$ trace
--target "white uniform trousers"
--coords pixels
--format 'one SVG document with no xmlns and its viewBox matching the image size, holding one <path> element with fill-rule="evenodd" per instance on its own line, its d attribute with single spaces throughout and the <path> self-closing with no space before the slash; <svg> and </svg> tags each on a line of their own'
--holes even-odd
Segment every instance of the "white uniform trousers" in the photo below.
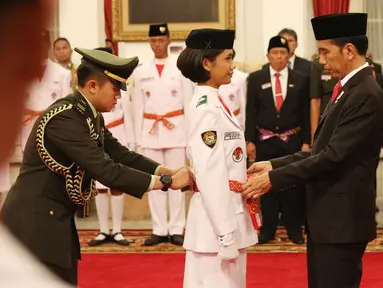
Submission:
<svg viewBox="0 0 383 288">
<path fill-rule="evenodd" d="M 240 288 L 246 288 L 246 277 L 247 255 L 246 249 L 239 249 L 239 257 L 235 260 L 231 261 L 227 260 L 222 260 L 218 255 L 218 253 L 200 253 L 187 250 L 186 252 L 186 256 L 183 288 Z"/>
<path fill-rule="evenodd" d="M 176 191 L 169 189 L 168 192 L 157 190 L 150 191 L 148 194 L 149 205 L 152 219 L 153 234 L 161 236 L 174 235 L 183 235 L 185 224 L 185 195 L 179 190 Z M 171 169 L 175 169 L 185 164 L 185 148 L 169 148 L 167 149 L 143 149 L 143 155 Z M 167 217 L 167 194 L 169 197 L 169 209 L 170 218 L 168 224 Z"/>
</svg>

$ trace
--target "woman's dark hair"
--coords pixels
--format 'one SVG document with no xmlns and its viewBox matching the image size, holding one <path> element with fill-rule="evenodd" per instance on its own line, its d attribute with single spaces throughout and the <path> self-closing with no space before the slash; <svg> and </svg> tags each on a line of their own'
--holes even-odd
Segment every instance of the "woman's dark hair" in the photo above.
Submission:
<svg viewBox="0 0 383 288">
<path fill-rule="evenodd" d="M 367 36 L 363 35 L 364 36 L 359 36 L 343 38 L 332 39 L 331 42 L 333 43 L 341 49 L 348 43 L 354 45 L 359 55 L 364 56 L 366 55 L 368 48 L 368 40 Z"/>
<path fill-rule="evenodd" d="M 181 72 L 183 76 L 189 79 L 193 82 L 198 83 L 202 83 L 208 81 L 210 78 L 209 72 L 203 67 L 203 61 L 205 58 L 212 62 L 217 58 L 217 56 L 221 54 L 224 50 L 210 49 L 195 49 L 185 48 L 180 54 L 177 60 L 177 67 Z"/>
</svg>

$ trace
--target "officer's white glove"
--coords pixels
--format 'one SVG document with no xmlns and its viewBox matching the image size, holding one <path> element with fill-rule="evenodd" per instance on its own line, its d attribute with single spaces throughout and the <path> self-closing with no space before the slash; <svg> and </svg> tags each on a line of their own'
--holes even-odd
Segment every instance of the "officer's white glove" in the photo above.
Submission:
<svg viewBox="0 0 383 288">
<path fill-rule="evenodd" d="M 135 153 L 136 149 L 136 145 L 134 143 L 130 143 L 128 144 L 128 148 L 130 151 L 134 151 Z"/>
<path fill-rule="evenodd" d="M 238 250 L 235 244 L 235 239 L 234 232 L 221 236 L 219 236 L 219 250 L 218 255 L 221 259 L 226 260 L 232 260 L 238 258 L 239 254 Z"/>
</svg>

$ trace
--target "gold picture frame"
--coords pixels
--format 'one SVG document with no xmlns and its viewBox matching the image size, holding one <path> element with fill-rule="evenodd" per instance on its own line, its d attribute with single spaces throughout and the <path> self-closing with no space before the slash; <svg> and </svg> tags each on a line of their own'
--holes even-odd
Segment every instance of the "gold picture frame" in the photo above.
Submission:
<svg viewBox="0 0 383 288">
<path fill-rule="evenodd" d="M 176 19 L 182 18 L 181 10 L 189 17 L 187 22 L 154 21 L 162 17 L 161 13 L 154 14 L 155 8 L 147 9 L 144 3 L 139 8 L 140 4 L 150 0 L 113 0 L 112 12 L 113 14 L 113 41 L 118 42 L 147 41 L 148 35 L 149 25 L 153 23 L 160 23 L 167 22 L 171 34 L 172 40 L 185 40 L 192 29 L 206 28 L 229 29 L 235 29 L 235 23 L 236 19 L 235 12 L 235 0 L 191 0 L 169 0 L 165 1 L 155 0 L 151 0 L 154 6 L 161 2 L 160 8 L 167 13 L 169 13 L 169 17 Z M 211 21 L 195 22 L 190 17 L 201 18 L 202 13 L 190 13 L 190 9 L 175 9 L 173 5 L 182 5 L 183 2 L 189 5 L 193 5 L 193 9 L 200 11 L 207 11 L 207 9 L 200 10 L 195 6 L 202 5 L 211 4 L 210 8 L 211 14 Z M 138 11 L 134 13 L 135 17 L 129 17 L 134 11 Z M 205 20 L 210 16 L 205 15 Z M 133 20 L 129 18 L 138 18 Z"/>
</svg>

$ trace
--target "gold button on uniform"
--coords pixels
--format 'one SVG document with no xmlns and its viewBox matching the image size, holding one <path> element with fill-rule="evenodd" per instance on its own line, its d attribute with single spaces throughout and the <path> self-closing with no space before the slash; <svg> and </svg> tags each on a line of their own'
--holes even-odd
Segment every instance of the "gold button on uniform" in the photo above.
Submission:
<svg viewBox="0 0 383 288">
<path fill-rule="evenodd" d="M 52 209 L 50 212 L 50 215 L 54 215 L 54 211 Z"/>
</svg>

